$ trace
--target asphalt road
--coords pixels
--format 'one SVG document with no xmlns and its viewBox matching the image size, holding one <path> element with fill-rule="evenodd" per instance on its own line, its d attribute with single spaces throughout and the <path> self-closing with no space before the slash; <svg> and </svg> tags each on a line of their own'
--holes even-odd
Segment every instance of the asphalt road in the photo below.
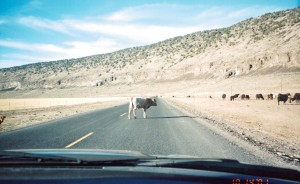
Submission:
<svg viewBox="0 0 300 184">
<path fill-rule="evenodd" d="M 47 148 L 65 148 L 69 149 L 76 148 L 127 150 L 133 150 L 142 152 L 147 154 L 164 155 L 171 155 L 169 154 L 200 156 L 206 158 L 225 158 L 236 159 L 243 162 L 258 164 L 269 164 L 264 161 L 247 150 L 236 145 L 202 125 L 195 117 L 188 116 L 178 110 L 161 99 L 158 99 L 158 106 L 150 108 L 147 112 L 148 118 L 143 120 L 142 115 L 142 110 L 137 110 L 137 119 L 128 120 L 127 116 L 128 104 L 117 106 L 112 108 L 84 113 L 36 125 L 21 129 L 0 134 L 0 150 L 10 149 Z"/>
</svg>

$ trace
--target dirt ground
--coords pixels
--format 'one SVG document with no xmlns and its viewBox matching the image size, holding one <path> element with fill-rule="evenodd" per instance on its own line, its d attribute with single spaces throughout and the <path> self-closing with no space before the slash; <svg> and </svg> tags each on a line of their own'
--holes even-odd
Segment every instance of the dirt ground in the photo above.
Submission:
<svg viewBox="0 0 300 184">
<path fill-rule="evenodd" d="M 209 121 L 211 124 L 253 144 L 260 147 L 281 157 L 287 161 L 296 163 L 298 166 L 300 158 L 300 108 L 300 103 L 289 103 L 277 105 L 277 100 L 242 100 L 230 101 L 228 98 L 222 101 L 221 97 L 217 98 L 178 97 L 168 97 L 167 100 L 176 105 L 192 113 Z"/>
<path fill-rule="evenodd" d="M 103 101 L 92 103 L 88 103 L 76 105 L 63 105 L 47 107 L 39 108 L 21 109 L 1 111 L 0 114 L 6 115 L 6 119 L 4 121 L 0 126 L 0 133 L 3 132 L 13 130 L 48 121 L 57 119 L 68 116 L 93 110 L 97 110 L 111 107 L 119 105 L 123 103 L 128 102 L 128 98 L 122 98 L 122 99 L 111 101 Z"/>
</svg>

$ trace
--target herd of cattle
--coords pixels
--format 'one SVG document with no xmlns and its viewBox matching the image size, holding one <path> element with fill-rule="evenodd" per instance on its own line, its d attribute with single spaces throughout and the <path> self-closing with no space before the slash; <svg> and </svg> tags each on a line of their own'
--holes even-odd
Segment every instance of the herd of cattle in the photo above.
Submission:
<svg viewBox="0 0 300 184">
<path fill-rule="evenodd" d="M 136 117 L 136 113 L 134 112 L 138 109 L 143 109 L 143 114 L 144 118 L 147 118 L 146 111 L 148 109 L 152 106 L 157 106 L 157 102 L 156 102 L 155 98 L 147 98 L 134 97 L 130 98 L 129 106 L 128 119 L 131 119 L 131 115 L 132 111 L 135 119 Z M 293 97 L 290 96 L 293 96 L 289 93 L 285 94 L 280 94 L 280 93 L 277 95 L 271 94 L 267 94 L 265 97 L 261 94 L 255 94 L 256 100 L 265 100 L 265 98 L 268 100 L 274 100 L 277 96 L 278 104 L 278 106 L 280 101 L 281 102 L 285 103 L 289 100 L 290 103 L 294 101 L 298 102 L 296 103 L 300 102 L 300 93 L 295 93 Z M 237 94 L 230 96 L 230 100 L 233 101 L 238 98 L 240 98 L 242 100 L 250 100 L 250 96 L 245 94 Z M 226 94 L 223 94 L 221 98 L 226 99 Z M 192 97 L 189 94 L 188 98 Z M 209 98 L 212 98 L 212 96 L 209 96 Z"/>
<path fill-rule="evenodd" d="M 280 94 L 280 93 L 277 95 L 273 94 L 269 94 L 265 95 L 265 97 L 261 94 L 255 94 L 256 100 L 273 100 L 277 98 L 278 104 L 279 106 L 279 102 L 287 103 L 288 99 L 291 104 L 293 101 L 300 102 L 300 93 L 295 93 L 293 97 L 292 96 L 290 93 L 284 94 Z M 230 96 L 230 101 L 234 101 L 236 99 L 240 98 L 242 100 L 250 100 L 250 96 L 245 94 L 237 94 Z M 223 94 L 222 97 L 224 99 L 226 99 L 226 94 Z"/>
</svg>

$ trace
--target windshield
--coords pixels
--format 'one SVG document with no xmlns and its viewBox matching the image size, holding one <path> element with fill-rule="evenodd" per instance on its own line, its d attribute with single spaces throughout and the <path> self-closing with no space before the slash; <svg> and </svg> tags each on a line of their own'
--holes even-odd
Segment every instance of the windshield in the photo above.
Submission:
<svg viewBox="0 0 300 184">
<path fill-rule="evenodd" d="M 84 157 L 85 150 L 102 150 L 102 155 L 123 156 L 124 152 L 155 156 L 188 158 L 229 159 L 256 165 L 271 166 L 300 170 L 300 48 L 300 14 L 299 1 L 192 1 L 110 1 L 24 0 L 16 1 L 0 0 L 0 151 L 36 149 L 40 151 L 45 150 L 44 155 L 56 152 L 50 149 L 75 150 Z M 125 154 L 124 158 L 133 158 Z"/>
</svg>

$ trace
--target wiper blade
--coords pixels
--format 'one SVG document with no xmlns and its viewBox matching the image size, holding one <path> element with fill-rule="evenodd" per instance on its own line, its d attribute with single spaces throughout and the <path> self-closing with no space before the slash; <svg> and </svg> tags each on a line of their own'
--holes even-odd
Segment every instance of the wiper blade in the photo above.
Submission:
<svg viewBox="0 0 300 184">
<path fill-rule="evenodd" d="M 300 180 L 300 172 L 296 170 L 285 168 L 280 168 L 271 166 L 259 165 L 254 165 L 243 163 L 238 162 L 240 161 L 229 159 L 191 159 L 193 158 L 181 159 L 179 158 L 169 159 L 169 161 L 167 157 L 156 160 L 156 166 L 159 167 L 178 168 L 187 169 L 206 170 L 223 172 L 227 172 L 243 174 L 259 176 L 266 177 L 270 177 L 287 179 Z"/>
<path fill-rule="evenodd" d="M 72 163 L 80 163 L 80 160 L 63 156 L 51 155 L 41 154 L 24 152 L 6 151 L 0 151 L 0 166 L 1 164 L 14 163 L 19 163 L 17 164 L 27 163 L 67 163 L 65 162 Z"/>
<path fill-rule="evenodd" d="M 100 166 L 105 165 L 128 165 L 128 164 L 132 165 L 136 163 L 140 158 L 147 158 L 148 156 L 142 154 L 137 152 L 127 151 L 113 151 L 109 152 L 102 150 L 82 150 L 78 149 L 74 150 L 58 149 L 46 149 L 40 150 L 29 149 L 27 150 L 16 150 L 0 151 L 0 164 L 6 163 L 30 163 L 42 163 L 69 164 L 96 165 Z"/>
</svg>

